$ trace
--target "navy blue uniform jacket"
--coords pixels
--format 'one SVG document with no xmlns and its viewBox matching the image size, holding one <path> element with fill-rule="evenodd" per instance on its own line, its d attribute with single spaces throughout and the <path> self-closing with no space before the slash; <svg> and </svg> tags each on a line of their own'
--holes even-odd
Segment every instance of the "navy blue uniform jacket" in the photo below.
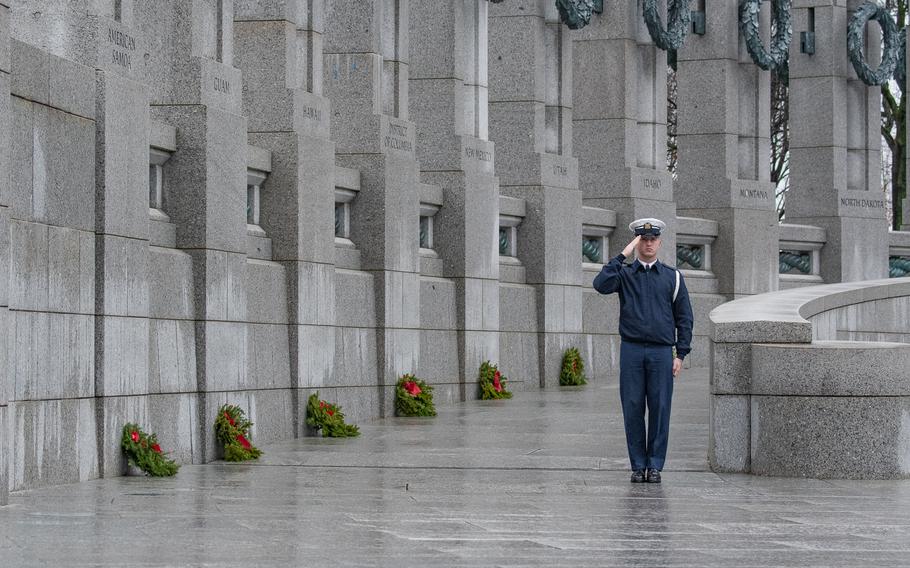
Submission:
<svg viewBox="0 0 910 568">
<path fill-rule="evenodd" d="M 691 350 L 691 341 L 693 325 L 693 315 L 688 293 L 684 280 L 680 274 L 680 286 L 675 303 L 672 298 L 676 282 L 675 269 L 657 261 L 649 272 L 638 260 L 629 265 L 624 265 L 625 255 L 619 254 L 606 264 L 593 282 L 594 288 L 602 294 L 618 293 L 620 301 L 619 333 L 624 341 L 675 346 L 678 358 L 683 359 Z"/>
</svg>

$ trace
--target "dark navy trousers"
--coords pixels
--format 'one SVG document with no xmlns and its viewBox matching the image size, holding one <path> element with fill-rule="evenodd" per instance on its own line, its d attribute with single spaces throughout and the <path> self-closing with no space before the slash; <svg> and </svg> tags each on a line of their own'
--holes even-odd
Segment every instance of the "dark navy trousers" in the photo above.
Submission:
<svg viewBox="0 0 910 568">
<path fill-rule="evenodd" d="M 623 341 L 621 345 L 620 362 L 620 392 L 629 456 L 632 470 L 651 468 L 662 470 L 667 452 L 673 383 L 672 366 L 673 358 L 671 346 L 637 343 Z M 645 414 L 647 408 L 648 418 L 647 431 L 645 425 Z"/>
</svg>

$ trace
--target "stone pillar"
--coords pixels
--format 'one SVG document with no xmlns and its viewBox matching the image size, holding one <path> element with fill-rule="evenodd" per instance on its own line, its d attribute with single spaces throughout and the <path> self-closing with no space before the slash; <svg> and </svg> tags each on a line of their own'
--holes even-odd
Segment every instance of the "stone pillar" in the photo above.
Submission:
<svg viewBox="0 0 910 568">
<path fill-rule="evenodd" d="M 176 246 L 191 256 L 192 281 L 173 284 L 177 286 L 191 285 L 194 307 L 196 384 L 186 387 L 199 393 L 194 410 L 194 437 L 200 436 L 191 448 L 193 463 L 210 461 L 218 455 L 211 426 L 219 406 L 227 401 L 242 405 L 246 402 L 238 392 L 254 387 L 248 374 L 246 253 L 247 249 L 246 203 L 247 125 L 241 114 L 241 72 L 233 66 L 233 0 L 165 0 L 135 3 L 135 18 L 148 43 L 149 59 L 143 65 L 151 92 L 151 117 L 176 127 L 176 151 L 165 166 L 168 212 L 176 228 Z"/>
<path fill-rule="evenodd" d="M 657 217 L 670 223 L 670 229 L 664 237 L 659 257 L 663 261 L 675 267 L 675 233 L 672 225 L 676 216 L 676 206 L 673 200 L 673 182 L 666 165 L 666 114 L 667 74 L 666 53 L 654 46 L 642 17 L 640 0 L 604 2 L 604 14 L 594 16 L 589 25 L 574 34 L 574 149 L 579 162 L 579 181 L 586 205 L 616 210 L 618 230 L 610 242 L 610 256 L 619 253 L 631 239 L 627 224 L 639 217 Z"/>
<path fill-rule="evenodd" d="M 537 290 L 538 363 L 541 386 L 557 384 L 563 352 L 568 347 L 584 348 L 582 340 L 581 233 L 582 193 L 578 188 L 579 162 L 573 156 L 573 116 L 572 101 L 573 45 L 568 28 L 560 23 L 555 5 L 549 0 L 522 3 L 506 2 L 490 6 L 490 121 L 491 139 L 497 144 L 498 154 L 497 170 L 503 195 L 526 199 L 526 216 L 518 231 L 518 256 L 525 266 L 527 282 Z"/>
<path fill-rule="evenodd" d="M 880 153 L 880 91 L 878 87 L 869 87 L 857 78 L 846 52 L 846 30 L 848 18 L 862 2 L 837 0 L 808 0 L 794 7 L 794 32 L 808 29 L 810 20 L 814 20 L 816 39 L 815 55 L 801 54 L 795 41 L 790 56 L 790 161 L 791 189 L 786 200 L 786 218 L 788 223 L 806 224 L 824 227 L 828 241 L 821 251 L 821 276 L 828 283 L 884 278 L 888 275 L 888 229 L 881 186 Z M 877 23 L 867 25 L 866 55 L 873 66 L 879 59 L 881 35 Z"/>
<path fill-rule="evenodd" d="M 483 360 L 497 361 L 499 357 L 499 317 L 498 192 L 494 175 L 494 144 L 488 140 L 487 33 L 488 0 L 411 0 L 410 7 L 411 64 L 409 80 L 411 115 L 417 129 L 417 144 L 422 180 L 443 188 L 443 206 L 434 221 L 434 239 L 444 266 L 443 275 L 455 281 L 458 345 L 458 379 L 461 400 L 477 395 L 473 385 Z M 434 350 L 448 348 L 442 342 L 427 342 L 424 355 L 438 360 L 443 358 Z"/>
<path fill-rule="evenodd" d="M 148 427 L 148 348 L 149 336 L 147 275 L 149 254 L 148 201 L 148 94 L 140 75 L 143 45 L 134 28 L 132 1 L 108 1 L 92 3 L 87 10 L 61 0 L 49 2 L 18 2 L 12 13 L 16 32 L 22 39 L 51 53 L 94 69 L 95 123 L 95 186 L 94 243 L 95 270 L 94 367 L 99 459 L 101 476 L 120 475 L 126 470 L 120 442 L 123 424 L 132 420 Z M 93 238 L 87 233 L 82 240 Z"/>
<path fill-rule="evenodd" d="M 334 254 L 334 176 L 335 148 L 330 136 L 330 111 L 328 99 L 322 96 L 323 32 L 324 0 L 288 2 L 276 7 L 248 0 L 235 3 L 235 62 L 244 74 L 244 114 L 248 118 L 249 143 L 272 151 L 273 170 L 262 189 L 260 224 L 272 241 L 272 259 L 284 266 L 286 274 L 289 323 L 289 354 L 297 433 L 302 435 L 306 409 L 306 393 L 300 389 L 333 385 L 335 338 L 331 327 L 335 322 Z"/>
<path fill-rule="evenodd" d="M 676 185 L 678 215 L 718 221 L 718 236 L 711 249 L 712 263 L 717 268 L 718 292 L 730 298 L 776 290 L 778 278 L 778 226 L 774 187 L 770 180 L 770 73 L 757 67 L 750 58 L 739 30 L 738 2 L 708 3 L 706 35 L 690 34 L 678 55 L 678 177 Z M 770 2 L 762 4 L 761 21 L 766 43 L 770 14 Z"/>
<path fill-rule="evenodd" d="M 0 264 L 8 275 L 10 270 L 9 217 L 8 206 L 10 189 L 10 174 L 9 141 L 11 129 L 10 94 L 10 45 L 9 4 L 8 0 L 2 0 L 0 4 Z M 9 302 L 9 279 L 4 277 L 0 283 L 0 506 L 7 504 L 9 484 L 8 475 L 10 460 L 10 439 L 9 402 L 12 389 L 12 374 L 8 372 Z"/>
<path fill-rule="evenodd" d="M 336 164 L 361 171 L 361 189 L 351 211 L 351 239 L 360 249 L 363 270 L 372 273 L 376 311 L 378 411 L 383 416 L 393 414 L 394 387 L 399 375 L 416 370 L 419 356 L 419 309 L 418 224 L 419 220 L 418 165 L 415 155 L 415 126 L 408 118 L 408 0 L 327 0 L 325 12 L 324 65 L 324 88 L 333 108 L 331 126 L 336 146 Z"/>
</svg>

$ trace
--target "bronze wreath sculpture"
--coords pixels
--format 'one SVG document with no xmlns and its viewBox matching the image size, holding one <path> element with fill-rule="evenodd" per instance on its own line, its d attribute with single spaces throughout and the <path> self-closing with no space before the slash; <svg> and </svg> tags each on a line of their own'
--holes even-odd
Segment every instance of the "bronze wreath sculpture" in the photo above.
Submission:
<svg viewBox="0 0 910 568">
<path fill-rule="evenodd" d="M 663 27 L 658 8 L 658 0 L 643 0 L 643 16 L 650 35 L 657 46 L 661 49 L 666 51 L 677 50 L 683 46 L 691 20 L 691 14 L 689 6 L 690 0 L 667 0 L 668 21 L 666 30 Z"/>
<path fill-rule="evenodd" d="M 561 21 L 567 25 L 570 29 L 580 29 L 586 26 L 590 21 L 594 12 L 599 14 L 603 12 L 603 0 L 556 0 L 556 6 L 560 16 Z"/>
<path fill-rule="evenodd" d="M 900 39 L 896 24 L 887 9 L 872 2 L 866 2 L 855 11 L 847 27 L 847 51 L 854 68 L 859 78 L 866 84 L 872 86 L 880 86 L 894 76 L 900 55 L 899 53 Z M 872 70 L 866 62 L 865 57 L 865 25 L 872 20 L 877 21 L 882 29 L 884 44 L 881 63 L 877 70 Z"/>
<path fill-rule="evenodd" d="M 742 0 L 740 4 L 740 29 L 743 36 L 747 50 L 755 64 L 762 69 L 776 72 L 781 77 L 786 78 L 788 73 L 789 47 L 792 35 L 791 14 L 791 0 L 772 0 L 772 16 L 776 23 L 775 32 L 767 51 L 763 45 L 759 31 L 759 14 L 762 0 Z"/>
</svg>

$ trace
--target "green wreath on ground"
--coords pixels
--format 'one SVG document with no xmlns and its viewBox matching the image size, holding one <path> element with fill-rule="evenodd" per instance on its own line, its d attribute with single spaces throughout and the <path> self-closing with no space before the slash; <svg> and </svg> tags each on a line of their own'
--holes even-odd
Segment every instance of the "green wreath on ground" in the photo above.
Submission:
<svg viewBox="0 0 910 568">
<path fill-rule="evenodd" d="M 791 12 L 791 0 L 772 0 L 772 17 L 775 22 L 775 32 L 768 51 L 765 48 L 760 37 L 759 22 L 760 9 L 762 0 L 742 0 L 740 4 L 740 30 L 743 36 L 747 50 L 755 64 L 763 70 L 775 71 L 780 77 L 784 78 L 788 77 L 789 54 L 789 47 L 792 35 Z"/>
<path fill-rule="evenodd" d="M 147 435 L 136 423 L 128 423 L 124 425 L 121 441 L 121 446 L 128 459 L 129 464 L 140 469 L 148 475 L 155 477 L 166 477 L 175 475 L 179 469 L 179 465 L 174 461 L 167 458 L 167 454 L 162 451 L 155 434 Z"/>
<path fill-rule="evenodd" d="M 226 404 L 219 409 L 214 425 L 217 439 L 223 446 L 225 461 L 239 462 L 257 459 L 263 453 L 253 445 L 250 441 L 251 436 L 249 431 L 253 423 L 246 418 L 244 411 L 237 406 Z"/>
<path fill-rule="evenodd" d="M 398 416 L 417 417 L 436 416 L 436 411 L 433 400 L 433 387 L 411 374 L 405 374 L 397 381 L 395 408 Z"/>
<path fill-rule="evenodd" d="M 877 4 L 870 2 L 866 2 L 855 11 L 848 25 L 847 34 L 847 50 L 852 64 L 859 78 L 866 84 L 870 86 L 880 86 L 889 80 L 894 74 L 900 58 L 899 49 L 901 42 L 896 23 L 887 9 Z M 865 53 L 865 29 L 867 22 L 872 20 L 877 21 L 881 27 L 883 35 L 883 43 L 882 58 L 878 69 L 873 71 L 866 62 Z"/>
<path fill-rule="evenodd" d="M 691 21 L 691 14 L 689 6 L 690 0 L 667 0 L 667 9 L 668 17 L 667 28 L 664 29 L 658 7 L 658 0 L 643 0 L 643 17 L 650 35 L 656 46 L 665 51 L 674 51 L 681 48 L 685 40 Z"/>
<path fill-rule="evenodd" d="M 306 424 L 322 433 L 323 437 L 354 437 L 360 434 L 359 428 L 355 425 L 350 425 L 345 423 L 343 412 L 339 406 L 319 399 L 317 391 L 308 398 Z"/>
<path fill-rule="evenodd" d="M 507 390 L 506 385 L 507 380 L 498 369 L 496 365 L 484 360 L 480 368 L 479 377 L 480 396 L 482 400 L 504 399 L 508 399 L 512 397 L 512 393 Z"/>
<path fill-rule="evenodd" d="M 586 378 L 584 374 L 584 362 L 578 349 L 573 346 L 565 351 L 562 363 L 562 368 L 559 380 L 561 386 L 579 386 L 587 384 Z"/>
</svg>

